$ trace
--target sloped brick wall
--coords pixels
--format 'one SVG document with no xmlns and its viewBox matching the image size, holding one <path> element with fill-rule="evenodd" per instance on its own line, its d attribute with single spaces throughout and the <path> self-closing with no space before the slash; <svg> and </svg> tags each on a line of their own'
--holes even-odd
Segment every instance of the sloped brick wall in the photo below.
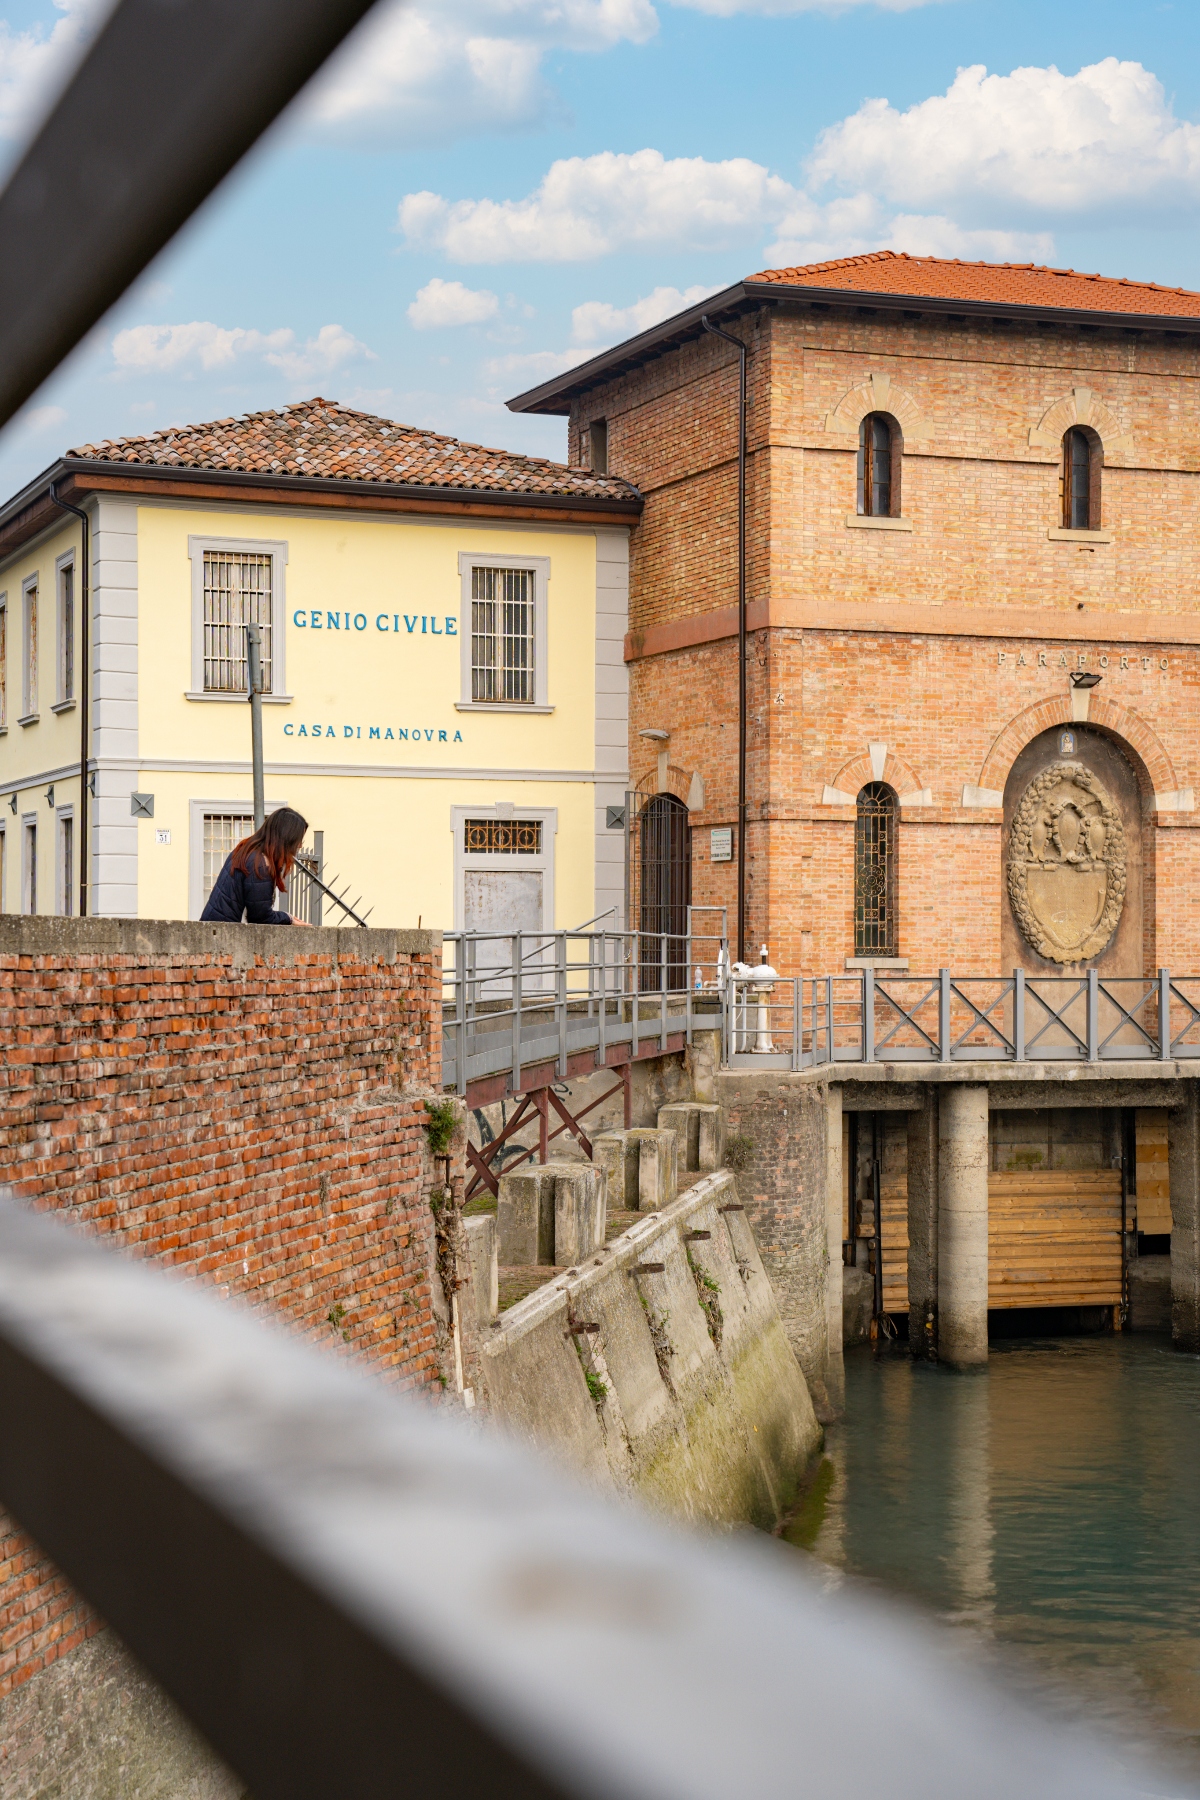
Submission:
<svg viewBox="0 0 1200 1800">
<path fill-rule="evenodd" d="M 0 1181 L 40 1207 L 64 1211 L 76 1224 L 256 1306 L 279 1312 L 310 1337 L 361 1356 L 388 1380 L 406 1389 L 440 1389 L 445 1333 L 438 1328 L 429 1191 L 440 1175 L 428 1156 L 423 1098 L 440 1087 L 440 935 L 427 932 L 329 931 L 0 917 Z M 0 1512 L 0 1699 L 99 1630 L 101 1623 L 28 1539 Z"/>
</svg>

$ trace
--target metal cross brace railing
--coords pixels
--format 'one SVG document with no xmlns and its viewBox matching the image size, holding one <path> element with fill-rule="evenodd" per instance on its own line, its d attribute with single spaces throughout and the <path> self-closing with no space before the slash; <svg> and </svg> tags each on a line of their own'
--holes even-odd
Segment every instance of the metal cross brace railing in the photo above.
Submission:
<svg viewBox="0 0 1200 1800">
<path fill-rule="evenodd" d="M 726 1800 L 739 1795 L 886 1794 L 896 1800 L 1125 1800 L 1176 1789 L 1092 1733 L 1050 1725 L 973 1672 L 955 1639 L 843 1582 L 830 1590 L 807 1557 L 765 1536 L 693 1534 L 565 1472 L 515 1439 L 383 1386 L 334 1350 L 320 1350 L 209 1290 L 104 1248 L 64 1224 L 0 1200 L 0 1499 L 260 1800 L 384 1800 L 431 1794 L 454 1800 Z M 599 1671 L 620 1670 L 623 1702 Z M 862 1694 L 870 1693 L 872 1730 L 862 1731 Z"/>
<path fill-rule="evenodd" d="M 471 1172 L 463 1198 L 469 1201 L 485 1188 L 495 1196 L 499 1195 L 499 1178 L 494 1165 L 498 1156 L 513 1147 L 511 1141 L 517 1132 L 527 1128 L 536 1113 L 539 1124 L 539 1139 L 537 1145 L 520 1147 L 518 1154 L 504 1158 L 504 1172 L 514 1170 L 536 1155 L 545 1164 L 549 1144 L 566 1133 L 573 1135 L 589 1159 L 593 1153 L 592 1140 L 582 1128 L 583 1119 L 617 1095 L 623 1098 L 623 1124 L 628 1129 L 631 1120 L 630 1064 L 617 1065 L 613 1072 L 617 1077 L 613 1086 L 584 1106 L 572 1109 L 549 1084 L 522 1095 L 514 1113 L 500 1132 L 487 1143 L 477 1148 L 468 1140 L 466 1150 Z M 553 1131 L 548 1130 L 548 1114 L 552 1108 L 563 1122 Z"/>
<path fill-rule="evenodd" d="M 956 1038 L 949 1038 L 949 1051 L 943 1051 L 943 1059 L 952 1058 L 955 1050 L 963 1047 L 980 1028 L 990 1032 L 1007 1054 L 1015 1054 L 1015 1042 L 990 1014 L 1014 995 L 1015 983 L 1013 978 L 998 977 L 999 990 L 989 1004 L 981 1008 L 966 991 L 966 981 L 977 980 L 991 986 L 997 985 L 987 978 L 952 978 L 947 970 L 939 974 L 942 989 L 949 988 L 950 1004 L 944 1008 L 947 1030 L 942 1039 L 943 1044 L 947 1041 L 953 1002 L 956 998 L 969 1009 L 972 1018 Z"/>
</svg>

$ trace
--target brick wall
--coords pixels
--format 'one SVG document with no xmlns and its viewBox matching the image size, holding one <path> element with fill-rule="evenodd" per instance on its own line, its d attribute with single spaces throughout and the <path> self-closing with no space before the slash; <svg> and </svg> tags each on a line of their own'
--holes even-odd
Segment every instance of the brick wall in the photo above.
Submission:
<svg viewBox="0 0 1200 1800">
<path fill-rule="evenodd" d="M 311 1339 L 360 1356 L 400 1388 L 440 1391 L 445 1350 L 428 1199 L 438 1173 L 428 1156 L 423 1098 L 440 1087 L 440 937 L 431 932 L 308 931 L 0 917 L 0 1180 L 40 1207 L 62 1211 L 81 1227 L 247 1302 L 282 1314 Z M 0 1514 L 0 1698 L 100 1629 L 100 1622 L 27 1538 Z"/>
<path fill-rule="evenodd" d="M 886 745 L 885 779 L 901 794 L 899 948 L 916 969 L 1004 967 L 1003 809 L 964 803 L 964 788 L 1002 791 L 1018 753 L 1044 729 L 1070 721 L 1069 671 L 1083 667 L 1103 677 L 1090 699 L 1090 723 L 1114 741 L 1132 765 L 1143 801 L 1143 965 L 1200 971 L 1200 909 L 1194 883 L 1200 816 L 1180 795 L 1200 789 L 1200 762 L 1193 725 L 1200 680 L 1200 452 L 1192 423 L 1200 350 L 1172 334 L 922 317 L 786 304 L 738 323 L 749 344 L 749 948 L 764 940 L 784 973 L 839 971 L 852 950 L 854 807 L 826 803 L 827 787 L 854 794 L 873 777 L 869 744 Z M 698 772 L 706 802 L 693 816 L 693 899 L 735 907 L 735 865 L 710 863 L 708 828 L 736 820 L 736 358 L 730 346 L 706 335 L 594 389 L 575 404 L 575 442 L 591 417 L 608 419 L 610 468 L 640 484 L 648 500 L 632 543 L 629 645 L 631 777 L 653 786 L 656 746 L 637 736 L 646 726 L 668 729 L 677 789 Z M 889 379 L 906 424 L 901 489 L 906 532 L 854 528 L 856 435 L 829 416 L 872 375 Z M 1059 520 L 1057 448 L 1030 441 L 1049 407 L 1081 390 L 1106 412 L 1101 539 L 1083 543 L 1051 537 Z"/>
</svg>

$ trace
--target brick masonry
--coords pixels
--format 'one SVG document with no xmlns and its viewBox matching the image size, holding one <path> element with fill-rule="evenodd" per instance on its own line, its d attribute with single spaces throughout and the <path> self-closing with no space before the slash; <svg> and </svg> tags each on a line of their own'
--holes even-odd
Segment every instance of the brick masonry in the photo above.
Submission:
<svg viewBox="0 0 1200 1800">
<path fill-rule="evenodd" d="M 786 304 L 742 319 L 749 355 L 749 943 L 766 942 L 783 973 L 837 972 L 853 949 L 853 805 L 826 804 L 826 788 L 853 795 L 873 777 L 870 744 L 887 746 L 883 778 L 904 795 L 899 835 L 899 953 L 922 972 L 946 963 L 988 974 L 1006 967 L 1002 807 L 964 803 L 964 789 L 1001 793 L 1017 755 L 1038 734 L 1071 722 L 1070 670 L 1099 673 L 1087 724 L 1115 743 L 1130 765 L 1143 810 L 1143 968 L 1200 969 L 1200 817 L 1189 802 L 1200 776 L 1192 722 L 1200 689 L 1200 618 L 1193 603 L 1200 571 L 1200 451 L 1194 425 L 1200 346 L 1161 329 L 1126 331 Z M 699 773 L 705 806 L 693 813 L 693 900 L 734 906 L 736 865 L 708 861 L 708 828 L 736 820 L 736 357 L 712 336 L 690 341 L 582 396 L 571 418 L 572 455 L 582 449 L 591 417 L 607 418 L 610 468 L 641 486 L 647 507 L 631 543 L 630 639 L 632 777 L 654 790 L 656 747 L 637 735 L 646 726 L 670 730 L 671 789 L 682 796 Z M 873 379 L 904 428 L 899 511 L 911 530 L 854 529 L 858 392 Z M 1050 537 L 1059 524 L 1060 403 L 1106 432 L 1099 535 L 1085 542 Z M 1044 442 L 1029 441 L 1053 407 Z"/>
<path fill-rule="evenodd" d="M 321 931 L 8 917 L 0 920 L 0 1181 L 41 1208 L 60 1210 L 80 1227 L 292 1322 L 305 1336 L 362 1359 L 399 1388 L 439 1393 L 449 1365 L 428 1198 L 440 1175 L 427 1152 L 424 1099 L 441 1087 L 440 935 L 427 932 Z M 0 1700 L 100 1630 L 101 1622 L 28 1538 L 0 1513 Z M 461 1164 L 451 1175 L 461 1195 Z"/>
</svg>

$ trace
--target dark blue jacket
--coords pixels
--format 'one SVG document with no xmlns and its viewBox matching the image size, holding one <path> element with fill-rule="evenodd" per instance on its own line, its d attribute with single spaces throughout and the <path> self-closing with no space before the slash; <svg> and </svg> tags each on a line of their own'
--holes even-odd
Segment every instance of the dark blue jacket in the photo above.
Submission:
<svg viewBox="0 0 1200 1800">
<path fill-rule="evenodd" d="M 207 922 L 243 922 L 270 925 L 285 925 L 290 923 L 287 913 L 272 910 L 276 889 L 265 858 L 255 856 L 251 862 L 252 870 L 232 870 L 232 854 L 224 863 L 201 915 L 201 920 Z"/>
</svg>

